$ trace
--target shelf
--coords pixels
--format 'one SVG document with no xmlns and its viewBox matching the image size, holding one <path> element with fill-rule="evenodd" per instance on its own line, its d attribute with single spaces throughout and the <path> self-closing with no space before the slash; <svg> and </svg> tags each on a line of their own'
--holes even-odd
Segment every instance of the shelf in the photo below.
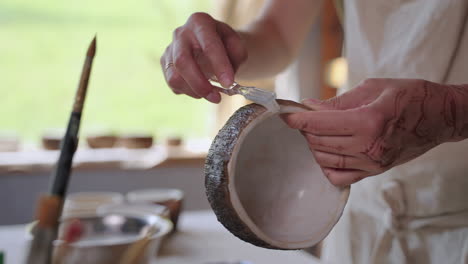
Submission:
<svg viewBox="0 0 468 264">
<path fill-rule="evenodd" d="M 73 169 L 127 169 L 142 170 L 163 167 L 174 167 L 203 166 L 206 155 L 206 151 L 202 150 L 192 150 L 182 147 L 157 146 L 147 149 L 133 149 L 117 148 L 99 149 L 79 148 L 74 156 Z M 33 172 L 44 171 L 51 171 L 55 165 L 60 151 L 54 150 L 30 150 L 32 151 L 8 152 L 0 152 L 0 175 L 4 174 Z"/>
</svg>

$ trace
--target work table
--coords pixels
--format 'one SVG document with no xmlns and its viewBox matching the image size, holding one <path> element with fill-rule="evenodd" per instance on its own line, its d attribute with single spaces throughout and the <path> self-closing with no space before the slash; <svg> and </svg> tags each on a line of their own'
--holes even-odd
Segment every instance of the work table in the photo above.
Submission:
<svg viewBox="0 0 468 264">
<path fill-rule="evenodd" d="M 179 224 L 179 230 L 164 241 L 159 251 L 158 257 L 155 263 L 164 264 L 195 263 L 194 264 L 214 263 L 224 261 L 247 261 L 253 264 L 282 264 L 286 263 L 303 264 L 320 264 L 319 260 L 311 255 L 303 251 L 282 251 L 265 249 L 254 246 L 242 241 L 231 234 L 217 221 L 215 216 L 210 210 L 204 211 L 192 211 L 184 212 L 181 216 Z M 5 264 L 17 264 L 24 263 L 24 255 L 27 245 L 27 238 L 25 230 L 25 225 L 14 225 L 12 226 L 0 226 L 0 250 L 5 253 L 6 260 Z"/>
</svg>

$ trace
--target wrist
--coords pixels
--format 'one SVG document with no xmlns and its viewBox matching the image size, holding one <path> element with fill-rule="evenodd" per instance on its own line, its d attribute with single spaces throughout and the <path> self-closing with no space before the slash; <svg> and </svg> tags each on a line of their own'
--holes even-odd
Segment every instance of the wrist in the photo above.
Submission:
<svg viewBox="0 0 468 264">
<path fill-rule="evenodd" d="M 468 138 L 468 85 L 444 85 L 446 90 L 443 107 L 444 107 L 443 112 L 445 121 L 446 129 L 445 133 L 448 137 L 448 142 L 460 141 Z"/>
</svg>

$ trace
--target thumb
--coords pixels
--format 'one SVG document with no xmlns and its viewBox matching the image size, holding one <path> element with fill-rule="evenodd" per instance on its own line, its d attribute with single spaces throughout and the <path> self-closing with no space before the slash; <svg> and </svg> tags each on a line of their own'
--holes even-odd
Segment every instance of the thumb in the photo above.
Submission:
<svg viewBox="0 0 468 264">
<path fill-rule="evenodd" d="M 370 93 L 362 88 L 358 87 L 338 96 L 333 97 L 323 101 L 315 99 L 306 99 L 302 101 L 303 104 L 315 110 L 346 110 L 356 108 L 365 104 L 366 104 L 376 96 L 374 93 Z"/>
<path fill-rule="evenodd" d="M 314 110 L 320 111 L 321 110 L 331 110 L 335 109 L 328 104 L 327 105 L 327 101 L 323 101 L 318 99 L 310 98 L 306 99 L 301 100 L 301 103 L 306 106 Z"/>
<path fill-rule="evenodd" d="M 354 97 L 351 93 L 349 94 L 345 93 L 345 94 L 324 100 L 312 99 L 314 98 L 306 99 L 302 100 L 301 103 L 305 105 L 314 110 L 344 110 L 356 107 L 356 102 Z"/>
</svg>

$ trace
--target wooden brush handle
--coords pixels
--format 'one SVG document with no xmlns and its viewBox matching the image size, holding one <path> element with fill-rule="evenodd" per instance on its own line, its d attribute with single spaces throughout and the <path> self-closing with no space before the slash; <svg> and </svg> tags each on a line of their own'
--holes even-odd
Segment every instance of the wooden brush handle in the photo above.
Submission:
<svg viewBox="0 0 468 264">
<path fill-rule="evenodd" d="M 151 225 L 146 231 L 143 237 L 131 245 L 130 246 L 124 253 L 119 263 L 122 264 L 129 264 L 140 263 L 145 254 L 147 248 L 150 243 L 152 236 L 158 232 L 158 228 L 154 225 Z"/>
<path fill-rule="evenodd" d="M 63 201 L 60 197 L 56 196 L 49 195 L 45 195 L 40 197 L 38 207 L 37 206 L 36 218 L 38 221 L 38 226 L 44 228 L 54 228 L 58 227 L 59 218 L 62 210 Z"/>
<path fill-rule="evenodd" d="M 140 263 L 150 242 L 151 242 L 150 237 L 144 237 L 144 238 L 137 241 L 128 248 L 123 255 L 119 263 L 122 264 L 129 264 Z"/>
</svg>

